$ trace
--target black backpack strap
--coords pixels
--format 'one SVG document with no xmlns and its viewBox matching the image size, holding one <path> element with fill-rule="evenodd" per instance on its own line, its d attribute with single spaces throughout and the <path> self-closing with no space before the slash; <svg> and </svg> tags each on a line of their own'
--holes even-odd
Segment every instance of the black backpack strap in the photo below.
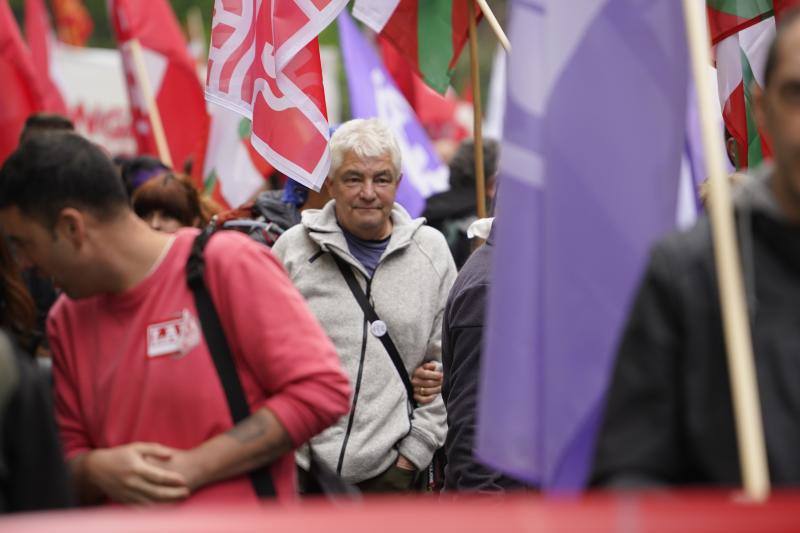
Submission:
<svg viewBox="0 0 800 533">
<path fill-rule="evenodd" d="M 370 303 L 365 293 L 360 286 L 357 281 L 350 265 L 335 253 L 331 252 L 331 254 L 354 297 L 362 309 L 368 322 L 373 323 L 380 320 L 374 308 Z M 419 406 L 414 399 L 413 388 L 410 378 L 397 348 L 388 332 L 378 337 L 392 361 L 406 389 L 408 400 L 415 409 Z"/>
<path fill-rule="evenodd" d="M 216 227 L 210 226 L 195 238 L 186 267 L 188 285 L 193 293 L 203 333 L 225 393 L 228 405 L 234 424 L 241 422 L 251 414 L 220 319 L 204 281 L 204 270 L 205 266 L 203 254 L 205 247 L 213 234 Z M 252 470 L 249 474 L 254 489 L 259 498 L 275 498 L 276 492 L 267 466 Z"/>
</svg>

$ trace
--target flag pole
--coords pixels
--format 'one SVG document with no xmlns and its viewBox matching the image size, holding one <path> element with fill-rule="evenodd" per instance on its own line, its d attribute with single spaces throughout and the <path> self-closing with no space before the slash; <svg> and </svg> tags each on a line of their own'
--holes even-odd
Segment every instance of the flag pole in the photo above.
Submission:
<svg viewBox="0 0 800 533">
<path fill-rule="evenodd" d="M 711 64 L 708 30 L 704 4 L 693 0 L 683 0 L 687 36 L 698 100 L 698 105 L 709 187 L 708 205 L 711 225 L 731 388 L 743 485 L 746 495 L 754 501 L 763 501 L 769 496 L 770 486 L 759 397 L 752 348 L 752 343 L 738 245 L 736 239 L 730 185 L 725 172 L 722 149 L 723 139 L 715 118 L 714 94 L 707 73 L 707 66 Z"/>
<path fill-rule="evenodd" d="M 141 45 L 138 39 L 135 38 L 130 40 L 131 50 L 135 68 L 137 73 L 136 78 L 147 109 L 151 127 L 153 132 L 158 152 L 159 158 L 168 167 L 173 168 L 173 164 L 166 139 L 159 111 L 156 104 L 153 94 L 145 64 Z"/>
<path fill-rule="evenodd" d="M 469 41 L 471 76 L 471 80 L 473 96 L 473 109 L 474 115 L 473 130 L 476 188 L 476 202 L 478 218 L 486 218 L 485 185 L 483 154 L 482 121 L 479 66 L 478 57 L 477 29 L 475 19 L 475 8 L 473 0 L 466 0 L 468 6 L 469 28 Z"/>
<path fill-rule="evenodd" d="M 491 9 L 486 0 L 476 0 L 483 14 L 497 38 L 505 50 L 510 53 L 511 51 L 511 46 L 510 42 Z"/>
<path fill-rule="evenodd" d="M 187 12 L 186 18 L 187 32 L 189 37 L 190 45 L 196 43 L 202 44 L 203 48 L 199 50 L 191 50 L 196 54 L 194 58 L 199 70 L 204 64 L 206 60 L 205 47 L 206 40 L 203 19 L 202 10 L 197 6 L 192 6 Z"/>
</svg>

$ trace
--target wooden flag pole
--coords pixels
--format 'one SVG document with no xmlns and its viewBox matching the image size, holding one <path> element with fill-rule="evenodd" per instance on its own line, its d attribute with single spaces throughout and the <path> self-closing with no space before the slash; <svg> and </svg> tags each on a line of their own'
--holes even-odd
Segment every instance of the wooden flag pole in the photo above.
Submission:
<svg viewBox="0 0 800 533">
<path fill-rule="evenodd" d="M 510 42 L 491 9 L 486 0 L 476 0 L 483 14 L 497 38 L 506 51 L 510 53 L 511 51 L 511 46 Z"/>
<path fill-rule="evenodd" d="M 187 12 L 186 21 L 190 44 L 199 43 L 204 47 L 200 50 L 192 50 L 192 53 L 196 54 L 194 58 L 198 69 L 199 74 L 206 61 L 206 52 L 205 47 L 206 39 L 205 35 L 202 11 L 198 6 L 192 6 Z M 201 75 L 202 83 L 205 84 L 205 81 Z"/>
<path fill-rule="evenodd" d="M 136 72 L 136 77 L 147 111 L 157 147 L 159 158 L 168 167 L 173 168 L 173 164 L 166 139 L 159 111 L 157 107 L 146 68 L 143 54 L 140 42 L 136 39 L 132 39 L 130 43 L 132 55 Z"/>
<path fill-rule="evenodd" d="M 693 0 L 683 0 L 688 42 L 696 89 L 709 186 L 708 202 L 727 354 L 743 484 L 746 495 L 754 501 L 763 501 L 769 496 L 770 486 L 759 397 L 752 350 L 752 345 L 739 252 L 735 230 L 730 185 L 725 172 L 722 151 L 723 139 L 715 117 L 716 106 L 713 97 L 714 93 L 707 74 L 707 66 L 711 63 L 707 22 L 704 3 Z"/>
<path fill-rule="evenodd" d="M 485 181 L 483 155 L 482 122 L 480 83 L 478 56 L 477 29 L 475 19 L 475 8 L 472 0 L 466 0 L 468 5 L 469 29 L 469 43 L 472 89 L 473 93 L 474 129 L 473 135 L 474 139 L 474 148 L 477 214 L 478 218 L 486 218 Z"/>
</svg>

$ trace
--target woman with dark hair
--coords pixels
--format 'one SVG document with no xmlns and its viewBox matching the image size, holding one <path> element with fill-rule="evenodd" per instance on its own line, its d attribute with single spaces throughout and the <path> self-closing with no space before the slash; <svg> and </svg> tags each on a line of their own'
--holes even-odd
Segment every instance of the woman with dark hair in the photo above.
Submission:
<svg viewBox="0 0 800 533">
<path fill-rule="evenodd" d="M 26 287 L 19 269 L 5 236 L 0 235 L 0 513 L 52 509 L 68 507 L 73 503 L 69 480 L 53 417 L 50 393 L 51 384 L 48 373 L 42 371 L 32 357 L 41 339 L 41 334 L 36 331 L 36 306 Z"/>
<path fill-rule="evenodd" d="M 209 200 L 202 197 L 188 177 L 170 172 L 150 179 L 136 190 L 133 195 L 132 202 L 133 208 L 137 215 L 144 220 L 154 229 L 168 233 L 172 233 L 183 227 L 204 227 L 214 215 L 220 211 L 219 207 Z"/>
<path fill-rule="evenodd" d="M 36 306 L 25 285 L 17 263 L 13 257 L 6 239 L 3 236 L 0 240 L 0 326 L 12 335 L 19 346 L 26 351 L 34 353 L 40 337 L 35 333 L 36 317 Z"/>
</svg>

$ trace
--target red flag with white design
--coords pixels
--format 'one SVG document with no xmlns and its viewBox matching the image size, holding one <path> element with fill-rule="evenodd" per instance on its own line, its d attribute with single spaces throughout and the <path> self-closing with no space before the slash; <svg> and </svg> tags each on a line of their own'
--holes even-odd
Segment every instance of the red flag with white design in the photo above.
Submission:
<svg viewBox="0 0 800 533">
<path fill-rule="evenodd" d="M 122 55 L 129 95 L 134 132 L 139 153 L 157 155 L 158 151 L 136 71 L 130 44 L 136 38 L 142 47 L 147 74 L 160 116 L 173 164 L 176 168 L 180 168 L 189 156 L 194 155 L 201 145 L 204 133 L 208 131 L 208 120 L 201 82 L 197 74 L 194 61 L 190 56 L 185 39 L 169 4 L 164 0 L 109 0 L 108 5 L 112 23 Z"/>
<path fill-rule="evenodd" d="M 330 164 L 328 124 L 317 35 L 335 19 L 348 0 L 216 0 L 213 17 L 206 94 L 208 100 L 252 119 L 251 144 L 273 167 L 306 186 L 319 190 L 326 177 Z"/>
<path fill-rule="evenodd" d="M 34 66 L 45 92 L 44 110 L 65 115 L 67 110 L 59 88 L 54 81 L 51 59 L 51 51 L 56 39 L 52 28 L 47 10 L 43 0 L 25 0 L 25 35 L 31 54 Z"/>
<path fill-rule="evenodd" d="M 7 0 L 0 0 L 0 79 L 3 83 L 2 99 L 0 97 L 0 163 L 2 163 L 18 145 L 18 139 L 27 117 L 31 114 L 42 110 L 44 106 L 44 92 L 35 71 L 30 53 L 22 39 L 17 23 L 9 6 Z"/>
</svg>

